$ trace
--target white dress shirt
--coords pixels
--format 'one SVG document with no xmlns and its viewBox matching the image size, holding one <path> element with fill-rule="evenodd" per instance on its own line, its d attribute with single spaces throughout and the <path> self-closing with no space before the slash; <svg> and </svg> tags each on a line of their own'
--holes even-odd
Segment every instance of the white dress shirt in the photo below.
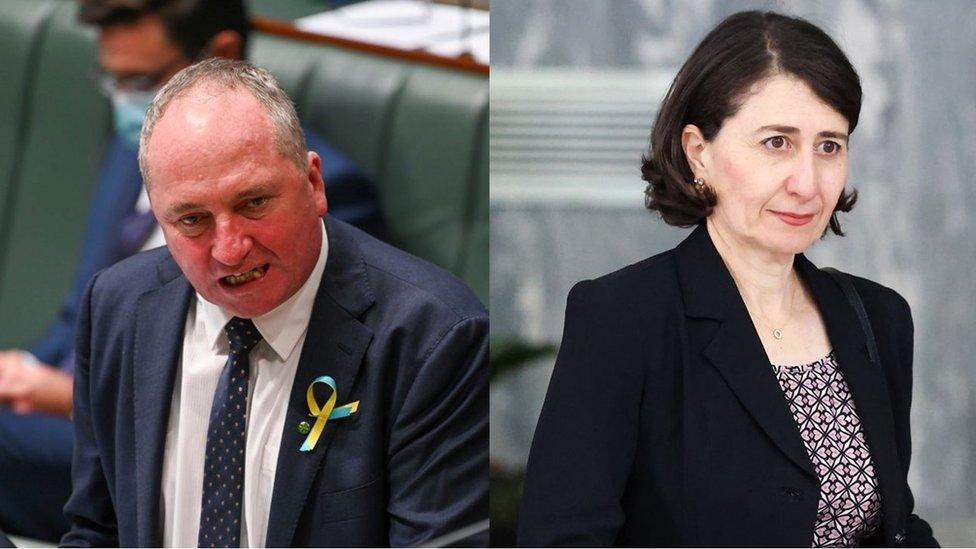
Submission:
<svg viewBox="0 0 976 549">
<path fill-rule="evenodd" d="M 181 359 L 174 385 L 163 460 L 161 502 L 164 546 L 197 547 L 202 498 L 203 473 L 210 413 L 215 391 L 229 352 L 229 344 L 223 328 L 233 316 L 196 294 L 187 314 Z M 296 294 L 269 313 L 252 319 L 263 338 L 250 353 L 249 407 L 245 449 L 245 472 L 240 542 L 242 547 L 263 547 L 265 543 L 279 446 L 292 387 L 313 306 L 328 256 L 328 243 L 323 223 L 321 252 L 312 273 Z M 297 447 L 285 451 L 298 451 Z"/>
</svg>

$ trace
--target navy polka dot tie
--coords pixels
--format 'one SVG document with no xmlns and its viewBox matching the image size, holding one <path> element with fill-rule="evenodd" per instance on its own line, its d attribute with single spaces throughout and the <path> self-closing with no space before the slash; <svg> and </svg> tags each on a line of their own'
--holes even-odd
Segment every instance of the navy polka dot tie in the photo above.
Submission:
<svg viewBox="0 0 976 549">
<path fill-rule="evenodd" d="M 204 470 L 202 501 L 198 542 L 199 547 L 239 547 L 240 543 L 242 494 L 243 494 L 245 446 L 247 418 L 249 362 L 248 353 L 262 338 L 251 320 L 233 317 L 224 328 L 229 341 L 230 352 L 215 392 L 209 422 Z"/>
</svg>

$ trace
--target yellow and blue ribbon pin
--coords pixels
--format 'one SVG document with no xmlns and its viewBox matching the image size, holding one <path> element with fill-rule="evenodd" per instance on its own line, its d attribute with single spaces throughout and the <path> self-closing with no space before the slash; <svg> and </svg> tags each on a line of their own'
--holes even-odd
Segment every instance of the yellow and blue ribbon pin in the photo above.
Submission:
<svg viewBox="0 0 976 549">
<path fill-rule="evenodd" d="M 317 418 L 300 449 L 304 452 L 311 451 L 317 443 L 329 419 L 341 419 L 357 412 L 360 400 L 355 401 L 335 408 L 338 394 L 335 380 L 329 376 L 320 376 L 311 383 L 307 390 L 307 400 L 310 412 L 309 416 Z M 324 383 L 332 389 L 332 393 L 323 407 L 319 407 L 314 394 L 314 386 L 318 383 Z"/>
</svg>

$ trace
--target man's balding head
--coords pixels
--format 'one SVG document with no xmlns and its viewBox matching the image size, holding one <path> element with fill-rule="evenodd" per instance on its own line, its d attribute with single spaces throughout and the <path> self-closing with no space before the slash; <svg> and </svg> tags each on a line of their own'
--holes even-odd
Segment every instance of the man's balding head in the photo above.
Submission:
<svg viewBox="0 0 976 549">
<path fill-rule="evenodd" d="M 263 108 L 273 130 L 275 145 L 281 154 L 303 170 L 307 167 L 305 138 L 293 104 L 271 74 L 246 62 L 212 58 L 193 65 L 177 73 L 160 91 L 147 112 L 140 137 L 139 158 L 140 169 L 147 187 L 151 185 L 151 169 L 148 156 L 148 147 L 156 126 L 172 102 L 192 96 L 197 101 L 210 101 L 210 108 L 221 111 L 220 98 L 227 92 L 239 91 L 250 94 Z"/>
</svg>

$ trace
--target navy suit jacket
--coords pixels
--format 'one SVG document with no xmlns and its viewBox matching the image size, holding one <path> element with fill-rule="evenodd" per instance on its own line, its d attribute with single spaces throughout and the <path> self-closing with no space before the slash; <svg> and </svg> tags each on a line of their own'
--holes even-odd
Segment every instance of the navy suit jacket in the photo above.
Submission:
<svg viewBox="0 0 976 549">
<path fill-rule="evenodd" d="M 74 343 L 74 332 L 80 300 L 90 278 L 97 272 L 125 258 L 127 254 L 120 248 L 122 227 L 127 215 L 134 211 L 143 184 L 138 165 L 137 151 L 114 134 L 106 148 L 98 180 L 90 203 L 82 250 L 73 280 L 55 319 L 44 332 L 28 349 L 44 363 L 64 366 L 67 370 L 72 366 L 70 358 Z M 375 236 L 383 238 L 384 226 L 374 186 L 351 161 L 312 131 L 306 130 L 307 147 L 320 155 L 331 215 L 353 224 Z"/>
<path fill-rule="evenodd" d="M 703 225 L 676 248 L 598 279 L 579 283 L 569 294 L 563 340 L 531 449 L 519 524 L 520 546 L 754 546 L 809 547 L 813 541 L 821 484 L 761 342 L 733 280 Z M 865 335 L 854 310 L 835 281 L 800 254 L 794 265 L 816 300 L 841 372 L 851 391 L 880 484 L 883 524 L 866 545 L 935 545 L 930 527 L 913 513 L 913 499 L 906 480 L 911 452 L 909 414 L 911 397 L 913 325 L 908 304 L 896 292 L 863 278 L 853 279 L 869 315 L 879 351 L 880 365 L 870 361 Z"/>
<path fill-rule="evenodd" d="M 345 223 L 326 216 L 329 255 L 313 309 L 282 432 L 266 542 L 268 546 L 349 546 L 414 545 L 487 518 L 488 470 L 488 316 L 470 289 L 445 271 L 383 243 Z M 169 411 L 192 288 L 164 247 L 134 256 L 94 276 L 81 303 L 74 391 L 75 446 L 72 495 L 65 509 L 71 528 L 61 541 L 64 546 L 159 546 L 161 542 L 160 482 Z M 329 422 L 313 452 L 298 451 L 305 437 L 295 427 L 308 419 L 307 387 L 320 375 L 331 375 L 337 382 L 339 404 L 360 400 L 359 411 L 349 418 Z"/>
</svg>

